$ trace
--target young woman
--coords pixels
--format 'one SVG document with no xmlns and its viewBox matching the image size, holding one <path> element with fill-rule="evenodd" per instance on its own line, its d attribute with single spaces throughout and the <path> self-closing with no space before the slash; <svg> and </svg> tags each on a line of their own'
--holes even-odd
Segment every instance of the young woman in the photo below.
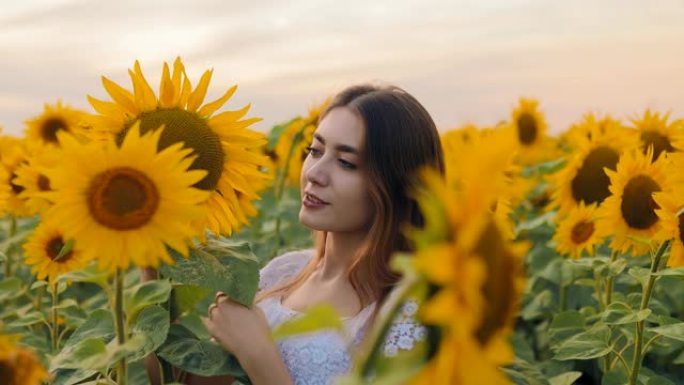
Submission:
<svg viewBox="0 0 684 385">
<path fill-rule="evenodd" d="M 215 302 L 209 307 L 205 325 L 216 341 L 235 355 L 255 385 L 280 384 L 327 384 L 351 367 L 351 356 L 371 324 L 376 310 L 384 301 L 399 278 L 389 267 L 390 258 L 396 251 L 411 251 L 411 246 L 402 233 L 407 225 L 421 226 L 423 221 L 416 203 L 409 195 L 416 182 L 415 172 L 422 167 L 431 166 L 443 172 L 444 164 L 438 133 L 430 116 L 416 99 L 400 88 L 360 85 L 347 88 L 337 95 L 322 115 L 301 174 L 302 205 L 299 216 L 301 223 L 316 232 L 316 249 L 287 253 L 272 260 L 261 272 L 260 290 L 255 306 L 248 308 L 233 302 L 224 293 L 217 293 Z M 344 332 L 322 331 L 291 337 L 277 343 L 271 338 L 271 329 L 320 303 L 331 304 L 344 319 Z M 390 354 L 398 349 L 396 339 L 388 344 Z M 411 331 L 419 325 L 405 325 Z M 405 341 L 398 348 L 410 348 Z M 210 384 L 196 380 L 192 384 Z"/>
</svg>

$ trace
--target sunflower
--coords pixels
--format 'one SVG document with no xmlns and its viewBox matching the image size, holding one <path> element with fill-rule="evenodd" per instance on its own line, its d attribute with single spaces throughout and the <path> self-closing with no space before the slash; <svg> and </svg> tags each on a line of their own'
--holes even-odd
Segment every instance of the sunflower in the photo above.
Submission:
<svg viewBox="0 0 684 385">
<path fill-rule="evenodd" d="M 285 177 L 285 184 L 294 187 L 299 187 L 300 183 L 301 172 L 304 160 L 308 153 L 307 149 L 313 141 L 313 135 L 316 129 L 321 115 L 330 103 L 331 99 L 329 98 L 320 104 L 311 108 L 306 117 L 298 117 L 288 123 L 284 130 L 281 134 L 272 152 L 275 167 L 279 170 L 287 170 Z"/>
<path fill-rule="evenodd" d="M 26 265 L 32 266 L 32 272 L 41 280 L 47 278 L 49 282 L 53 283 L 58 276 L 65 273 L 83 268 L 88 262 L 78 244 L 74 243 L 70 245 L 70 250 L 60 257 L 59 253 L 68 242 L 63 233 L 61 227 L 48 221 L 43 221 L 36 229 L 29 240 L 24 244 L 25 258 Z"/>
<path fill-rule="evenodd" d="M 658 157 L 664 152 L 672 152 L 684 150 L 684 128 L 681 121 L 676 121 L 668 123 L 669 117 L 669 113 L 661 114 L 657 112 L 651 112 L 648 108 L 641 118 L 630 119 L 639 134 L 642 150 L 645 154 L 649 147 L 653 147 L 653 156 Z"/>
<path fill-rule="evenodd" d="M 159 150 L 181 142 L 197 156 L 190 169 L 206 170 L 206 176 L 196 183 L 196 187 L 211 192 L 206 202 L 206 215 L 194 223 L 198 232 L 203 232 L 207 227 L 217 234 L 230 234 L 248 221 L 247 217 L 256 212 L 252 202 L 258 198 L 258 192 L 267 185 L 268 175 L 261 169 L 268 166 L 268 157 L 261 152 L 266 140 L 264 134 L 247 129 L 261 118 L 242 119 L 250 109 L 249 104 L 242 109 L 214 114 L 231 98 L 237 87 L 233 87 L 217 100 L 203 104 L 213 71 L 205 71 L 194 91 L 179 57 L 170 72 L 168 64 L 164 63 L 158 98 L 145 78 L 137 61 L 129 72 L 133 86 L 133 93 L 106 78 L 102 78 L 104 87 L 114 102 L 102 101 L 89 96 L 89 101 L 98 114 L 87 118 L 87 124 L 95 129 L 114 135 L 118 144 L 134 122 L 139 120 L 142 133 L 165 126 L 159 142 Z"/>
<path fill-rule="evenodd" d="M 581 147 L 586 141 L 590 141 L 597 138 L 597 136 L 608 135 L 613 135 L 618 132 L 632 131 L 622 126 L 620 121 L 613 118 L 609 115 L 605 115 L 601 117 L 591 112 L 584 115 L 581 121 L 572 125 L 569 129 L 561 135 L 561 142 L 571 151 Z"/>
<path fill-rule="evenodd" d="M 512 331 L 512 325 L 522 289 L 522 255 L 527 246 L 509 242 L 491 210 L 490 198 L 478 199 L 484 192 L 483 187 L 475 187 L 470 183 L 459 190 L 455 190 L 446 185 L 436 173 L 427 171 L 422 175 L 425 189 L 418 199 L 426 219 L 426 228 L 410 233 L 419 248 L 413 261 L 417 271 L 429 282 L 437 288 L 436 292 L 425 304 L 421 312 L 421 317 L 425 323 L 442 327 L 446 336 L 439 343 L 438 354 L 415 380 L 419 383 L 433 383 L 439 379 L 450 379 L 449 383 L 464 384 L 471 383 L 472 378 L 467 370 L 454 370 L 453 365 L 439 365 L 442 354 L 475 355 L 483 358 L 481 375 L 497 378 L 498 366 L 511 361 L 513 354 L 507 339 Z"/>
<path fill-rule="evenodd" d="M 533 99 L 520 98 L 518 106 L 512 111 L 509 130 L 512 130 L 512 134 L 519 147 L 519 161 L 526 165 L 535 163 L 549 158 L 552 151 L 553 145 L 546 133 L 548 126 L 545 117 L 538 108 L 538 101 Z"/>
<path fill-rule="evenodd" d="M 18 338 L 13 336 L 0 335 L 0 384 L 7 385 L 39 385 L 49 379 L 49 374 L 41 365 L 37 357 L 30 351 L 16 345 Z"/>
<path fill-rule="evenodd" d="M 54 167 L 59 163 L 61 153 L 55 148 L 46 147 L 40 151 L 36 151 L 28 157 L 26 162 L 17 167 L 14 183 L 23 189 L 17 196 L 24 201 L 28 211 L 32 214 L 41 213 L 47 210 L 53 204 L 48 200 L 49 192 L 52 190 L 50 181 L 46 174 L 49 169 Z"/>
<path fill-rule="evenodd" d="M 605 170 L 615 170 L 621 154 L 638 146 L 638 141 L 635 135 L 623 130 L 618 126 L 601 126 L 596 122 L 585 121 L 586 131 L 591 134 L 585 138 L 577 138 L 575 151 L 567 157 L 567 163 L 564 168 L 551 178 L 554 186 L 552 207 L 559 207 L 561 213 L 566 213 L 581 203 L 588 205 L 595 204 L 600 205 L 610 194 L 609 188 L 610 180 Z"/>
<path fill-rule="evenodd" d="M 157 146 L 163 133 L 161 129 L 141 135 L 137 122 L 127 133 L 120 147 L 112 142 L 105 146 L 93 142 L 85 144 L 68 135 L 60 135 L 60 142 L 65 155 L 60 167 L 48 171 L 47 175 L 55 192 L 50 195 L 55 204 L 45 216 L 62 226 L 64 239 L 74 239 L 88 259 L 98 259 L 100 267 L 125 268 L 131 263 L 141 267 L 159 265 L 160 261 L 173 263 L 165 246 L 169 246 L 186 256 L 188 252 L 187 242 L 195 233 L 189 223 L 203 215 L 202 203 L 206 201 L 209 192 L 192 187 L 206 175 L 205 170 L 188 170 L 195 157 L 188 155 L 193 151 L 180 144 L 171 145 L 157 153 Z"/>
<path fill-rule="evenodd" d="M 667 266 L 674 267 L 684 266 L 684 214 L 681 212 L 684 207 L 684 178 L 681 174 L 680 171 L 684 165 L 684 153 L 678 152 L 669 156 L 668 170 L 669 182 L 672 189 L 668 192 L 655 194 L 654 198 L 659 207 L 656 211 L 661 223 L 661 232 L 658 238 L 673 239 Z"/>
<path fill-rule="evenodd" d="M 586 206 L 582 202 L 568 213 L 568 215 L 561 220 L 558 226 L 553 238 L 557 243 L 556 248 L 559 253 L 577 258 L 581 256 L 583 251 L 586 251 L 589 255 L 593 256 L 595 247 L 600 244 L 603 238 L 596 230 L 596 218 L 597 206 L 593 204 Z"/>
<path fill-rule="evenodd" d="M 26 201 L 20 196 L 24 190 L 23 186 L 17 184 L 17 173 L 18 169 L 27 163 L 28 151 L 24 141 L 13 137 L 3 136 L 0 140 L 0 149 L 3 149 L 0 153 L 0 166 L 4 169 L 0 173 L 2 188 L 0 188 L 0 196 L 5 196 L 5 202 L 4 209 L 10 214 L 17 217 L 24 217 L 32 214 L 26 205 Z"/>
<path fill-rule="evenodd" d="M 607 170 L 610 181 L 610 189 L 611 195 L 603 203 L 598 212 L 598 232 L 604 234 L 614 234 L 610 246 L 613 250 L 625 253 L 630 250 L 633 255 L 642 255 L 650 249 L 650 241 L 657 240 L 656 236 L 660 229 L 660 222 L 656 211 L 659 207 L 653 197 L 653 193 L 669 191 L 666 175 L 666 157 L 658 157 L 653 163 L 653 149 L 649 148 L 646 155 L 639 151 L 632 151 L 624 154 L 620 159 L 616 171 Z"/>
<path fill-rule="evenodd" d="M 85 113 L 65 105 L 58 101 L 55 105 L 45 104 L 43 113 L 35 118 L 26 121 L 26 136 L 29 143 L 41 146 L 58 146 L 58 138 L 57 133 L 62 131 L 77 135 L 83 135 L 84 130 L 81 124 Z"/>
</svg>

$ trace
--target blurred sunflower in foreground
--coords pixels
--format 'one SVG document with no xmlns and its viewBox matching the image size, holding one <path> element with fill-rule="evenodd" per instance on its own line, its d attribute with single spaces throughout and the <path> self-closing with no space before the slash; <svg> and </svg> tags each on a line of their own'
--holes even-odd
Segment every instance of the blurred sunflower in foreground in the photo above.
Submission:
<svg viewBox="0 0 684 385">
<path fill-rule="evenodd" d="M 670 254 L 667 264 L 670 267 L 675 267 L 684 266 L 684 213 L 682 209 L 684 208 L 684 175 L 681 174 L 682 167 L 684 167 L 684 153 L 676 153 L 670 155 L 670 161 L 667 166 L 668 183 L 672 186 L 670 191 L 657 193 L 653 196 L 658 207 L 656 211 L 661 223 L 661 231 L 658 235 L 658 238 L 667 239 L 672 239 Z"/>
<path fill-rule="evenodd" d="M 112 99 L 112 103 L 88 96 L 89 101 L 98 114 L 87 118 L 88 125 L 120 143 L 132 125 L 139 120 L 142 134 L 164 126 L 159 143 L 159 151 L 180 142 L 196 156 L 190 170 L 206 170 L 206 176 L 195 183 L 196 187 L 211 193 L 205 203 L 206 213 L 204 217 L 193 222 L 197 233 L 202 238 L 204 229 L 208 228 L 217 234 L 231 234 L 248 221 L 248 217 L 257 214 L 253 201 L 259 198 L 258 192 L 266 186 L 269 178 L 260 168 L 268 166 L 268 158 L 262 154 L 262 148 L 266 142 L 265 135 L 247 128 L 262 119 L 254 118 L 242 119 L 249 111 L 250 105 L 238 110 L 216 113 L 233 95 L 237 86 L 231 88 L 216 100 L 204 103 L 213 70 L 205 71 L 194 90 L 186 74 L 183 63 L 177 57 L 171 72 L 168 64 L 164 63 L 158 97 L 145 78 L 137 60 L 129 73 L 133 86 L 132 93 L 103 76 L 102 81 L 105 89 Z"/>
<path fill-rule="evenodd" d="M 49 374 L 41 365 L 36 356 L 31 351 L 17 346 L 17 342 L 18 338 L 11 336 L 0 334 L 0 384 L 5 385 L 38 385 L 49 379 Z"/>
<path fill-rule="evenodd" d="M 423 175 L 424 189 L 416 196 L 426 219 L 425 229 L 412 231 L 410 235 L 418 247 L 413 262 L 417 271 L 434 289 L 435 294 L 428 298 L 420 314 L 424 324 L 438 326 L 442 333 L 435 354 L 410 384 L 510 384 L 509 379 L 498 367 L 511 362 L 513 355 L 508 339 L 513 329 L 513 321 L 520 301 L 523 284 L 522 257 L 528 246 L 510 241 L 492 209 L 492 204 L 505 189 L 505 184 L 493 178 L 467 179 L 471 182 L 455 189 L 446 184 L 440 175 L 432 171 L 425 171 Z M 474 161 L 471 174 L 494 176 L 504 172 L 508 164 L 497 150 Z"/>
<path fill-rule="evenodd" d="M 165 147 L 162 151 L 157 150 L 162 132 L 161 128 L 141 135 L 137 122 L 128 131 L 120 146 L 110 142 L 103 146 L 97 142 L 83 143 L 69 135 L 60 135 L 60 142 L 65 155 L 60 166 L 50 170 L 48 176 L 55 191 L 50 195 L 55 205 L 46 213 L 46 218 L 58 224 L 63 232 L 59 234 L 62 241 L 73 239 L 89 260 L 98 260 L 100 267 L 127 268 L 131 262 L 140 267 L 157 267 L 160 262 L 174 263 L 166 250 L 167 245 L 184 255 L 188 254 L 188 243 L 195 233 L 190 223 L 204 214 L 203 205 L 209 192 L 193 187 L 207 174 L 206 170 L 190 170 L 190 166 L 196 157 L 189 154 L 193 151 L 179 143 Z"/>
</svg>

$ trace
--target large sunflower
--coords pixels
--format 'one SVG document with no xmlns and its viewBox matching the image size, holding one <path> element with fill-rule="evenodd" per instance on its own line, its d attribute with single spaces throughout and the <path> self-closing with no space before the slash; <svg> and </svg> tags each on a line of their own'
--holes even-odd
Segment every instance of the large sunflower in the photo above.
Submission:
<svg viewBox="0 0 684 385">
<path fill-rule="evenodd" d="M 672 244 L 668 261 L 668 266 L 673 267 L 684 266 L 684 214 L 682 214 L 682 208 L 684 208 L 684 176 L 682 176 L 681 171 L 684 166 L 684 153 L 678 152 L 669 156 L 668 169 L 669 182 L 671 187 L 670 191 L 662 193 L 657 193 L 653 196 L 660 209 L 656 211 L 661 223 L 661 232 L 658 238 L 667 239 L 672 239 Z"/>
<path fill-rule="evenodd" d="M 235 85 L 217 100 L 203 104 L 213 71 L 208 69 L 202 76 L 197 86 L 194 90 L 179 57 L 173 65 L 173 71 L 164 63 L 158 98 L 145 78 L 137 61 L 129 72 L 133 86 L 132 93 L 106 78 L 102 78 L 104 87 L 114 102 L 102 101 L 89 96 L 90 103 L 99 114 L 88 119 L 89 126 L 113 134 L 119 143 L 133 122 L 139 120 L 142 133 L 165 126 L 159 142 L 160 150 L 177 143 L 182 143 L 193 151 L 196 157 L 190 168 L 206 170 L 208 174 L 195 186 L 211 193 L 206 203 L 207 215 L 195 223 L 199 232 L 209 227 L 214 233 L 229 234 L 247 222 L 247 217 L 256 212 L 252 202 L 258 198 L 258 191 L 266 186 L 269 177 L 260 168 L 268 166 L 268 158 L 262 154 L 262 148 L 266 142 L 265 135 L 247 128 L 261 119 L 257 118 L 242 119 L 249 110 L 249 105 L 239 110 L 215 114 L 231 97 L 236 89 Z"/>
<path fill-rule="evenodd" d="M 632 255 L 642 255 L 650 249 L 649 241 L 655 240 L 661 225 L 656 211 L 659 207 L 653 197 L 653 193 L 669 191 L 666 173 L 666 157 L 659 157 L 652 163 L 653 151 L 650 147 L 646 154 L 639 151 L 626 152 L 620 159 L 616 171 L 607 170 L 610 181 L 610 190 L 611 194 L 600 207 L 598 215 L 599 219 L 598 226 L 599 233 L 614 235 L 610 245 L 612 249 L 624 253 L 631 251 Z"/>
<path fill-rule="evenodd" d="M 188 170 L 194 158 L 191 149 L 182 149 L 182 144 L 171 145 L 157 153 L 157 148 L 162 132 L 161 128 L 141 136 L 137 122 L 127 133 L 120 147 L 111 142 L 103 147 L 97 143 L 83 144 L 69 135 L 60 135 L 60 142 L 65 154 L 60 167 L 48 171 L 48 176 L 55 192 L 50 195 L 56 204 L 46 213 L 47 218 L 60 224 L 65 239 L 74 239 L 88 259 L 97 259 L 101 267 L 126 268 L 131 262 L 138 266 L 158 266 L 161 261 L 172 263 L 165 246 L 171 247 L 184 255 L 188 253 L 187 241 L 195 234 L 189 223 L 203 215 L 202 203 L 207 199 L 208 192 L 192 187 L 206 175 L 205 170 Z"/>
<path fill-rule="evenodd" d="M 52 190 L 50 181 L 47 175 L 47 170 L 56 166 L 60 159 L 61 154 L 59 149 L 47 147 L 39 151 L 35 151 L 28 157 L 26 162 L 17 167 L 14 184 L 21 187 L 22 191 L 17 196 L 24 201 L 27 208 L 31 214 L 41 213 L 47 210 L 52 204 L 49 199 L 49 194 Z"/>
<path fill-rule="evenodd" d="M 568 215 L 561 220 L 557 228 L 553 238 L 557 242 L 556 247 L 560 254 L 569 255 L 575 258 L 581 257 L 583 251 L 586 251 L 589 255 L 593 256 L 595 252 L 595 247 L 600 244 L 603 238 L 597 231 L 596 222 L 596 216 L 597 208 L 595 204 L 586 206 L 581 202 L 579 205 L 570 211 Z"/>
<path fill-rule="evenodd" d="M 300 183 L 301 172 L 304 160 L 308 153 L 307 148 L 313 141 L 313 135 L 316 129 L 321 115 L 330 103 L 331 99 L 326 99 L 324 102 L 310 109 L 306 117 L 298 117 L 287 124 L 284 130 L 281 134 L 272 152 L 274 158 L 275 166 L 279 172 L 287 171 L 285 177 L 285 181 L 288 186 L 299 187 Z"/>
<path fill-rule="evenodd" d="M 553 207 L 559 207 L 561 213 L 566 213 L 581 203 L 588 205 L 595 204 L 600 205 L 610 194 L 609 188 L 610 180 L 605 170 L 615 170 L 621 154 L 638 147 L 638 140 L 632 132 L 626 132 L 618 126 L 600 126 L 597 122 L 588 120 L 584 124 L 588 126 L 584 129 L 591 135 L 584 137 L 578 137 L 575 142 L 576 148 L 568 157 L 568 161 L 562 170 L 552 177 L 554 183 L 553 202 Z"/>
<path fill-rule="evenodd" d="M 85 113 L 65 105 L 59 101 L 54 105 L 45 104 L 43 113 L 36 117 L 26 121 L 26 136 L 28 141 L 32 144 L 58 146 L 58 139 L 57 132 L 64 131 L 76 135 L 81 135 L 85 132 L 81 125 Z"/>
<path fill-rule="evenodd" d="M 49 374 L 41 365 L 35 354 L 30 351 L 16 345 L 18 338 L 16 337 L 4 335 L 0 335 L 0 384 L 7 385 L 39 385 L 49 379 Z"/>
<path fill-rule="evenodd" d="M 446 336 L 440 341 L 437 356 L 417 378 L 417 382 L 448 378 L 453 380 L 448 383 L 463 384 L 471 383 L 473 377 L 465 370 L 454 371 L 453 366 L 439 366 L 441 354 L 476 355 L 484 359 L 481 375 L 490 378 L 504 378 L 497 375 L 499 365 L 509 362 L 512 358 L 512 351 L 507 341 L 519 301 L 522 285 L 522 262 L 521 257 L 525 247 L 507 240 L 499 224 L 491 211 L 491 199 L 476 199 L 476 195 L 481 195 L 485 192 L 482 187 L 475 188 L 472 183 L 458 190 L 454 190 L 444 184 L 436 173 L 427 172 L 423 174 L 425 189 L 418 199 L 426 219 L 426 227 L 411 234 L 419 248 L 414 260 L 415 267 L 437 290 L 433 297 L 428 299 L 421 313 L 424 323 L 442 326 Z"/>
<path fill-rule="evenodd" d="M 638 132 L 641 143 L 642 150 L 645 154 L 649 147 L 653 147 L 653 156 L 658 157 L 664 152 L 672 152 L 684 150 L 684 128 L 681 121 L 677 120 L 668 124 L 669 117 L 669 113 L 661 114 L 658 112 L 651 112 L 648 108 L 644 113 L 642 117 L 631 119 L 631 121 Z"/>
<path fill-rule="evenodd" d="M 43 279 L 47 278 L 49 282 L 54 282 L 59 275 L 85 267 L 88 261 L 79 244 L 72 243 L 68 252 L 61 256 L 59 255 L 61 250 L 68 242 L 64 235 L 61 227 L 56 224 L 49 221 L 43 221 L 36 229 L 29 240 L 24 244 L 25 260 L 27 265 L 31 266 L 38 279 Z"/>
</svg>

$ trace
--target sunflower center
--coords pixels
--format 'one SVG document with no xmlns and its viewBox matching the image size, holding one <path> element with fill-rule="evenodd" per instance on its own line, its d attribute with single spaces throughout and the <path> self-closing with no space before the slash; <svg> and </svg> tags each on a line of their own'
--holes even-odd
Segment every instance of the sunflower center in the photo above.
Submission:
<svg viewBox="0 0 684 385">
<path fill-rule="evenodd" d="M 667 136 L 663 135 L 656 131 L 641 131 L 640 138 L 643 145 L 643 152 L 646 153 L 648 148 L 651 146 L 653 147 L 653 159 L 657 159 L 658 157 L 663 151 L 668 152 L 673 152 L 674 148 L 671 144 Z"/>
<path fill-rule="evenodd" d="M 678 224 L 679 238 L 682 243 L 684 243 L 684 214 L 680 214 L 678 217 Z"/>
<path fill-rule="evenodd" d="M 37 185 L 40 191 L 49 191 L 53 190 L 51 188 L 50 181 L 45 175 L 41 174 L 39 174 L 37 181 Z"/>
<path fill-rule="evenodd" d="M 197 157 L 189 169 L 203 169 L 209 173 L 193 186 L 205 190 L 214 190 L 217 186 L 223 169 L 225 157 L 220 138 L 209 126 L 206 120 L 194 113 L 179 109 L 158 109 L 153 111 L 144 112 L 139 115 L 141 133 L 158 129 L 161 125 L 165 127 L 160 138 L 158 149 L 161 150 L 175 143 L 182 142 L 188 147 L 193 149 Z M 131 122 L 125 129 L 117 135 L 117 143 L 121 144 L 129 128 L 135 122 Z"/>
<path fill-rule="evenodd" d="M 160 200 L 158 190 L 154 182 L 145 174 L 137 170 L 127 167 L 122 167 L 107 170 L 95 176 L 91 182 L 87 195 L 90 213 L 97 222 L 107 227 L 117 230 L 128 230 L 138 228 L 149 222 L 156 212 Z"/>
<path fill-rule="evenodd" d="M 0 360 L 0 383 L 5 384 L 9 384 L 11 385 L 13 383 L 14 371 L 13 367 L 11 363 L 3 360 Z"/>
<path fill-rule="evenodd" d="M 538 131 L 537 122 L 533 115 L 528 113 L 524 113 L 517 119 L 518 133 L 519 142 L 525 145 L 530 145 L 534 143 L 538 135 Z"/>
<path fill-rule="evenodd" d="M 64 120 L 60 118 L 48 118 L 43 124 L 41 128 L 41 134 L 43 139 L 48 142 L 53 143 L 58 143 L 57 133 L 61 130 L 66 130 L 68 126 Z"/>
<path fill-rule="evenodd" d="M 17 177 L 16 173 L 12 172 L 10 176 L 10 186 L 14 194 L 17 195 L 23 192 L 25 189 L 24 187 L 15 183 L 15 180 Z"/>
<path fill-rule="evenodd" d="M 652 194 L 661 190 L 660 186 L 650 177 L 646 175 L 637 175 L 629 180 L 624 189 L 621 210 L 622 216 L 626 222 L 631 228 L 640 229 L 648 229 L 657 222 L 658 218 L 655 211 L 659 207 L 653 198 Z"/>
<path fill-rule="evenodd" d="M 577 202 L 584 202 L 585 204 L 600 203 L 610 195 L 609 187 L 610 185 L 610 180 L 607 174 L 605 173 L 604 168 L 615 170 L 619 159 L 619 153 L 614 149 L 608 146 L 599 146 L 589 152 L 585 158 L 575 177 L 571 180 L 571 189 L 573 198 Z"/>
<path fill-rule="evenodd" d="M 63 240 L 61 236 L 56 236 L 49 241 L 46 245 L 46 252 L 48 256 L 51 260 L 55 260 L 64 246 L 65 246 L 65 242 Z M 73 253 L 71 250 L 64 255 L 60 258 L 60 262 L 64 262 L 71 258 Z"/>
<path fill-rule="evenodd" d="M 595 228 L 593 222 L 587 221 L 580 221 L 574 225 L 571 231 L 571 239 L 574 244 L 581 244 L 587 241 L 591 236 L 594 232 Z"/>
<path fill-rule="evenodd" d="M 482 289 L 486 305 L 482 326 L 476 332 L 477 338 L 483 345 L 487 344 L 490 338 L 507 323 L 512 313 L 515 302 L 515 275 L 516 269 L 514 257 L 506 246 L 502 235 L 495 222 L 491 221 L 486 227 L 476 245 L 474 251 L 485 262 L 487 273 L 487 279 Z"/>
</svg>

